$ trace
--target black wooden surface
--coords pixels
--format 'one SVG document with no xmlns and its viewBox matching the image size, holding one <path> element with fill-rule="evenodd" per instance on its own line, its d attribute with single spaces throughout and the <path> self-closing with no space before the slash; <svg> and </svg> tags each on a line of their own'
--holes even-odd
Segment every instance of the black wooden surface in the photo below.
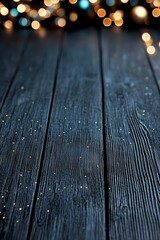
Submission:
<svg viewBox="0 0 160 240">
<path fill-rule="evenodd" d="M 52 90 L 54 83 L 55 74 L 56 70 L 59 45 L 59 39 L 58 35 L 49 34 L 43 39 L 39 38 L 33 33 L 25 47 L 25 51 L 18 71 L 15 77 L 2 109 L 0 118 L 1 120 L 0 130 L 1 136 L 1 156 L 0 160 L 1 168 L 0 180 L 1 198 L 0 209 L 1 207 L 1 222 L 0 227 L 1 235 L 1 239 L 26 239 L 34 200 L 40 165 L 46 133 L 46 129 L 48 124 L 49 111 L 52 97 Z M 16 47 L 18 47 L 18 42 L 15 41 Z"/>
<path fill-rule="evenodd" d="M 62 55 L 58 72 L 54 103 L 52 109 L 45 151 L 38 195 L 39 199 L 37 200 L 31 236 L 35 239 L 39 238 L 43 239 L 78 239 L 105 239 L 105 224 L 104 193 L 103 173 L 104 169 L 103 164 L 103 148 L 102 125 L 101 98 L 101 85 L 99 60 L 98 41 L 96 31 L 86 31 L 73 34 L 66 34 L 64 38 L 64 42 L 62 50 Z"/>
<path fill-rule="evenodd" d="M 43 38 L 32 32 L 0 33 L 0 109 L 0 189 L 1 193 L 0 210 L 0 239 L 22 239 L 89 240 L 93 239 L 134 240 L 145 239 L 158 240 L 160 235 L 160 181 L 159 177 L 160 163 L 160 123 L 159 119 L 160 111 L 159 99 L 160 55 L 158 47 L 160 34 L 152 32 L 157 51 L 155 55 L 147 55 L 146 51 L 139 32 L 127 32 L 116 29 L 98 31 L 93 28 L 72 33 L 48 32 Z"/>
<path fill-rule="evenodd" d="M 109 193 L 109 205 L 110 215 L 109 219 L 110 239 L 159 239 L 160 235 L 160 226 L 159 183 L 160 135 L 160 120 L 159 122 L 160 102 L 159 93 L 153 76 L 139 35 L 134 33 L 130 34 L 116 31 L 118 32 L 102 32 L 103 69 L 105 99 L 106 127 L 106 137 L 107 159 L 108 171 Z"/>
<path fill-rule="evenodd" d="M 15 33 L 12 36 L 8 33 L 9 34 L 2 32 L 0 34 L 0 109 L 2 108 L 5 98 L 10 88 L 16 73 L 21 63 L 21 58 L 25 49 L 28 37 L 28 32 Z"/>
</svg>

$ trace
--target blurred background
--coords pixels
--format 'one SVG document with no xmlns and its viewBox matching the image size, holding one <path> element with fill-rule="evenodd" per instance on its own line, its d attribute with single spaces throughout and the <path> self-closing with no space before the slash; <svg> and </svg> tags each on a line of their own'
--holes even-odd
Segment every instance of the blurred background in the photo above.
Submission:
<svg viewBox="0 0 160 240">
<path fill-rule="evenodd" d="M 33 28 L 31 29 L 37 30 L 41 27 L 53 29 L 57 28 L 61 28 L 76 29 L 80 27 L 86 27 L 91 25 L 108 27 L 113 26 L 131 28 L 137 28 L 147 26 L 156 27 L 156 28 L 160 26 L 160 0 L 29 0 L 25 1 L 15 0 L 10 1 L 0 1 L 0 28 L 11 29 L 15 28 L 18 29 Z"/>
</svg>

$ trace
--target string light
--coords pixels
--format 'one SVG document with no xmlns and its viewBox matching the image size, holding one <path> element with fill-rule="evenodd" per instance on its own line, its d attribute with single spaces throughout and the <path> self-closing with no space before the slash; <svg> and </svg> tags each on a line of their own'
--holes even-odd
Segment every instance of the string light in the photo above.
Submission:
<svg viewBox="0 0 160 240">
<path fill-rule="evenodd" d="M 4 23 L 4 27 L 7 29 L 12 29 L 13 25 L 12 21 L 8 20 L 5 22 Z"/>
<path fill-rule="evenodd" d="M 142 6 L 136 6 L 136 8 L 135 6 L 133 10 L 136 16 L 143 19 L 144 18 L 147 16 L 147 10 Z"/>
<path fill-rule="evenodd" d="M 142 6 L 135 6 L 132 10 L 133 20 L 134 18 L 135 22 L 140 23 L 138 24 L 145 23 L 145 19 L 146 20 L 148 16 L 148 12 L 147 12 L 146 8 L 145 8 Z"/>
<path fill-rule="evenodd" d="M 21 4 L 20 3 L 17 7 L 18 12 L 21 13 L 25 12 L 26 8 L 25 5 Z"/>
<path fill-rule="evenodd" d="M 0 13 L 1 11 L 1 15 L 6 16 L 9 12 L 8 8 L 4 7 L 2 7 Z"/>
<path fill-rule="evenodd" d="M 34 30 L 38 30 L 40 27 L 40 23 L 39 22 L 35 20 L 35 21 L 32 22 L 31 25 Z"/>
<path fill-rule="evenodd" d="M 151 45 L 152 46 L 148 46 L 147 49 L 148 54 L 152 54 L 151 55 L 155 53 L 156 52 L 155 47 Z"/>
<path fill-rule="evenodd" d="M 142 40 L 146 42 L 148 42 L 151 38 L 150 34 L 146 32 L 142 34 Z"/>
<path fill-rule="evenodd" d="M 100 8 L 99 10 L 98 8 L 97 15 L 101 18 L 105 17 L 106 13 L 106 10 L 102 8 Z"/>
<path fill-rule="evenodd" d="M 75 22 L 78 18 L 78 14 L 76 12 L 72 12 L 69 16 L 70 21 Z"/>
<path fill-rule="evenodd" d="M 32 0 L 25 1 L 17 0 L 13 0 L 8 3 L 6 1 L 0 2 L 0 15 L 1 19 L 0 26 L 9 29 L 20 26 L 21 27 L 30 27 L 35 30 L 37 30 L 42 26 L 54 27 L 55 26 L 62 27 L 68 26 L 74 23 L 81 24 L 82 21 L 85 24 L 88 19 L 90 23 L 92 19 L 95 23 L 100 24 L 106 27 L 113 25 L 120 27 L 127 22 L 126 16 L 131 19 L 130 24 L 136 23 L 141 24 L 149 24 L 148 18 L 159 19 L 160 15 L 160 0 L 139 0 L 138 3 L 143 5 L 137 5 L 137 3 L 132 1 L 126 0 L 104 0 L 106 1 L 98 0 L 43 0 L 43 3 L 35 3 L 37 2 Z M 128 6 L 128 13 L 126 10 Z"/>
<path fill-rule="evenodd" d="M 150 34 L 146 32 L 142 34 L 142 40 L 144 41 L 146 48 L 147 53 L 150 55 L 152 55 L 156 53 L 156 49 L 153 45 L 153 40 Z"/>
<path fill-rule="evenodd" d="M 103 23 L 104 26 L 108 27 L 112 24 L 112 20 L 109 18 L 104 18 Z"/>
</svg>

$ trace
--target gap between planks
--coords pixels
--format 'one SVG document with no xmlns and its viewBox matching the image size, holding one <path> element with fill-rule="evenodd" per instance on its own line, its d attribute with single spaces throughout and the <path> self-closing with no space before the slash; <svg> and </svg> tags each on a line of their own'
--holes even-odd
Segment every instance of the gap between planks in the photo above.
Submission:
<svg viewBox="0 0 160 240">
<path fill-rule="evenodd" d="M 35 212 L 35 208 L 37 199 L 40 182 L 42 170 L 44 157 L 46 148 L 48 132 L 49 130 L 49 125 L 51 117 L 52 110 L 54 101 L 54 98 L 57 81 L 57 77 L 59 68 L 60 60 L 61 60 L 62 48 L 64 37 L 64 32 L 61 33 L 61 38 L 59 47 L 57 60 L 54 81 L 52 92 L 51 103 L 50 101 L 49 112 L 47 122 L 46 132 L 44 140 L 44 143 L 41 156 L 40 159 L 40 166 L 39 166 L 37 182 L 35 192 L 33 199 L 33 204 L 31 213 L 29 226 L 28 231 L 27 240 L 31 239 L 30 238 L 32 227 L 32 220 Z"/>
</svg>

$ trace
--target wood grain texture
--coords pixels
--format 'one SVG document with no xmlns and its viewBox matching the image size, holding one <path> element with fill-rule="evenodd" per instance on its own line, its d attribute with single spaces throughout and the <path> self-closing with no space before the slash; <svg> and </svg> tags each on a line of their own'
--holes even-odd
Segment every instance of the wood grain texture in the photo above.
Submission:
<svg viewBox="0 0 160 240">
<path fill-rule="evenodd" d="M 3 31 L 1 31 L 0 34 L 0 110 L 4 102 L 8 91 L 15 75 L 21 63 L 20 61 L 26 44 L 28 39 L 28 32 L 24 32 L 11 34 Z"/>
<path fill-rule="evenodd" d="M 150 33 L 153 40 L 153 45 L 154 45 L 156 49 L 156 53 L 152 55 L 149 55 L 148 53 L 148 59 L 152 69 L 154 77 L 160 91 L 160 59 L 159 61 L 160 57 L 159 45 L 160 39 L 160 33 L 158 31 L 154 30 L 149 30 L 148 32 Z"/>
<path fill-rule="evenodd" d="M 142 44 L 139 36 L 133 32 L 128 33 L 121 30 L 109 31 L 102 31 L 102 44 L 103 66 L 106 124 L 106 142 L 109 189 L 109 204 L 110 216 L 109 223 L 110 239 L 116 240 L 140 240 L 158 240 L 160 235 L 160 207 L 159 203 L 160 197 L 160 132 L 159 133 L 160 125 L 160 100 L 158 90 L 156 85 Z"/>
<path fill-rule="evenodd" d="M 52 89 L 53 89 L 60 38 L 57 34 L 48 33 L 43 39 L 33 33 L 30 37 L 29 41 L 25 50 L 23 58 L 21 60 L 21 64 L 11 87 L 0 115 L 0 144 L 1 148 L 0 157 L 0 194 L 1 198 L 0 207 L 0 227 L 1 239 L 11 239 L 13 240 L 26 239 L 27 236 L 29 223 L 36 186 L 43 147 L 48 120 L 49 112 L 52 96 Z M 14 37 L 10 39 L 14 43 Z"/>
<path fill-rule="evenodd" d="M 57 84 L 50 122 L 42 170 L 40 183 L 30 239 L 39 239 L 70 240 L 77 239 L 75 240 L 105 239 L 105 223 L 104 190 L 103 142 L 102 129 L 101 92 L 101 85 L 99 61 L 98 42 L 96 31 L 92 30 L 84 30 L 74 33 L 66 34 L 64 41 L 60 66 L 58 73 Z"/>
</svg>

